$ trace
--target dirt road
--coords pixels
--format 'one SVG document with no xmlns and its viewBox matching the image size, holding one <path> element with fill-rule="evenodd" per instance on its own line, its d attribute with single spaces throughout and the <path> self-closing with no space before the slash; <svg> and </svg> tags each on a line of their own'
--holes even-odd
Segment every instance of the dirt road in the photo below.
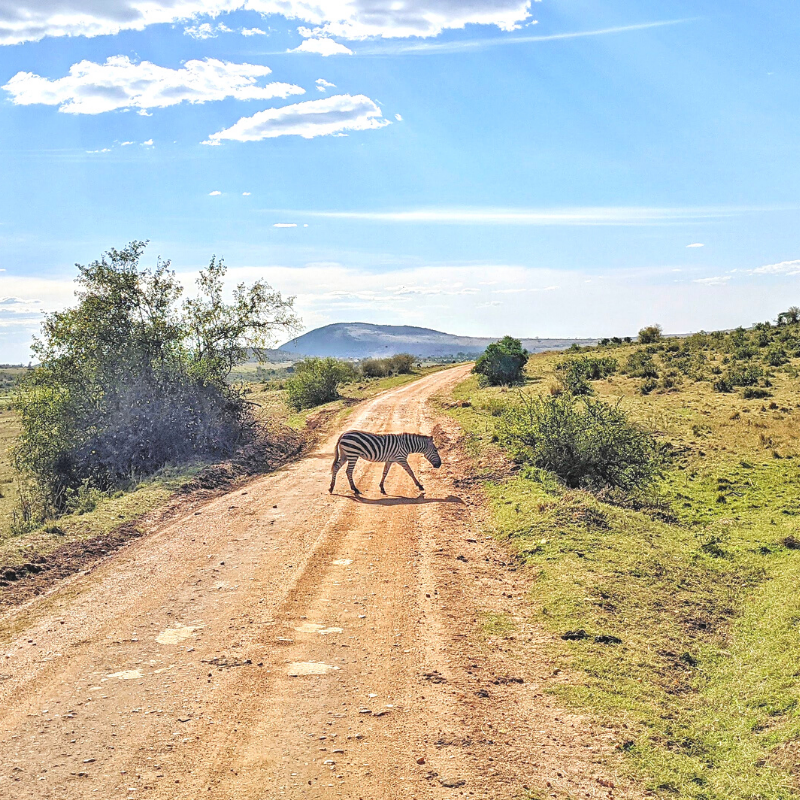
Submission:
<svg viewBox="0 0 800 800">
<path fill-rule="evenodd" d="M 0 619 L 0 798 L 116 798 L 245 799 L 329 797 L 375 800 L 386 798 L 524 798 L 528 787 L 547 796 L 606 797 L 623 795 L 595 763 L 610 740 L 557 708 L 542 690 L 554 671 L 543 657 L 519 658 L 536 650 L 538 640 L 519 617 L 522 592 L 502 550 L 474 529 L 470 507 L 452 486 L 461 464 L 453 423 L 439 420 L 445 466 L 436 473 L 427 463 L 413 466 L 429 491 L 420 497 L 401 469 L 394 468 L 387 482 L 388 498 L 379 494 L 380 465 L 360 466 L 355 473 L 364 497 L 351 497 L 343 470 L 333 497 L 327 491 L 335 435 L 307 458 L 204 505 L 128 546 L 100 564 Z M 455 384 L 467 371 L 460 366 L 393 390 L 357 408 L 346 425 L 383 432 L 410 430 L 431 433 L 436 421 L 427 399 Z M 508 613 L 519 640 L 514 647 L 485 635 L 486 613 Z"/>
</svg>

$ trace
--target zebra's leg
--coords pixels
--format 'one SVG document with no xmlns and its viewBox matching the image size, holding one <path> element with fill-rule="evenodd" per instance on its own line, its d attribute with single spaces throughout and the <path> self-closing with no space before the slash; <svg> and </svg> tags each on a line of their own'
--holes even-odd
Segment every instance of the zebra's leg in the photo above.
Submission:
<svg viewBox="0 0 800 800">
<path fill-rule="evenodd" d="M 354 494 L 359 495 L 360 493 L 355 484 L 353 478 L 353 473 L 358 457 L 353 458 L 348 458 L 348 462 L 346 472 L 351 488 Z"/>
<path fill-rule="evenodd" d="M 334 489 L 336 479 L 338 472 L 345 462 L 344 459 L 337 456 L 334 460 L 331 470 L 332 475 L 329 489 L 329 493 L 332 493 Z"/>
<path fill-rule="evenodd" d="M 385 462 L 382 478 L 380 484 L 380 490 L 382 494 L 387 494 L 384 487 L 384 483 L 387 476 L 391 467 L 394 462 L 392 461 Z"/>
<path fill-rule="evenodd" d="M 424 487 L 417 479 L 409 464 L 404 460 L 396 462 L 401 465 L 412 479 L 417 487 L 422 491 L 424 491 Z"/>
</svg>

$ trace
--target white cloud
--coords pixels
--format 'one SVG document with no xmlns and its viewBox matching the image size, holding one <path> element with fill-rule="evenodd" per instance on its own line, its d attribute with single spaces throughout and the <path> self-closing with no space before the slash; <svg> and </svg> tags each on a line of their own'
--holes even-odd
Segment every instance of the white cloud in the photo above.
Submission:
<svg viewBox="0 0 800 800">
<path fill-rule="evenodd" d="M 147 61 L 133 62 L 126 56 L 113 56 L 101 65 L 87 60 L 74 64 L 66 77 L 51 80 L 29 72 L 19 72 L 2 87 L 11 95 L 12 102 L 18 105 L 42 104 L 59 106 L 61 112 L 77 114 L 95 114 L 121 109 L 142 109 L 167 107 L 184 102 L 201 103 L 232 97 L 240 100 L 284 98 L 305 92 L 301 87 L 283 83 L 272 83 L 261 86 L 257 82 L 272 72 L 267 66 L 225 62 L 217 59 L 191 60 L 178 69 L 164 68 Z"/>
<path fill-rule="evenodd" d="M 477 224 L 561 226 L 601 226 L 608 225 L 621 226 L 650 225 L 720 219 L 740 215 L 756 210 L 751 208 L 699 207 L 675 208 L 640 207 L 604 207 L 533 209 L 526 208 L 416 208 L 394 211 L 322 211 L 302 212 L 308 215 L 324 218 L 403 223 L 448 224 Z"/>
<path fill-rule="evenodd" d="M 377 45 L 359 49 L 359 53 L 364 55 L 375 54 L 419 55 L 483 50 L 493 47 L 556 41 L 619 34 L 681 24 L 693 21 L 696 18 L 682 18 L 614 27 L 531 36 L 496 37 L 492 38 L 458 40 L 442 43 L 425 43 L 395 44 L 387 46 Z"/>
<path fill-rule="evenodd" d="M 294 223 L 275 223 L 273 227 L 278 228 L 296 228 L 298 224 Z"/>
<path fill-rule="evenodd" d="M 299 103 L 260 112 L 250 117 L 242 118 L 230 128 L 211 135 L 205 144 L 218 145 L 222 140 L 255 141 L 287 135 L 295 135 L 310 139 L 318 136 L 331 135 L 350 130 L 363 130 L 380 128 L 391 123 L 384 119 L 378 106 L 366 96 L 335 95 L 324 99 Z"/>
<path fill-rule="evenodd" d="M 316 80 L 317 89 L 321 92 L 325 92 L 329 88 L 335 88 L 335 84 L 321 78 Z"/>
<path fill-rule="evenodd" d="M 242 35 L 247 37 L 259 35 L 267 35 L 267 31 L 265 31 L 259 28 L 244 28 L 240 31 Z"/>
<path fill-rule="evenodd" d="M 692 243 L 686 246 L 688 248 L 701 248 L 705 246 L 703 243 Z"/>
<path fill-rule="evenodd" d="M 287 52 L 318 54 L 325 57 L 335 55 L 352 55 L 354 52 L 344 45 L 324 36 L 323 38 L 310 38 L 306 39 L 296 48 L 288 50 Z"/>
<path fill-rule="evenodd" d="M 398 121 L 403 121 L 403 116 L 402 118 L 401 114 L 397 113 L 396 115 L 395 113 L 395 119 Z"/>
<path fill-rule="evenodd" d="M 488 24 L 510 32 L 530 19 L 530 0 L 368 0 L 157 0 L 0 0 L 0 44 L 14 44 L 26 41 L 36 41 L 48 36 L 94 36 L 115 34 L 123 30 L 142 30 L 149 25 L 193 20 L 203 16 L 215 18 L 222 13 L 238 10 L 252 10 L 264 15 L 277 14 L 318 27 L 316 33 L 354 39 L 376 36 L 383 37 L 436 36 L 444 30 L 463 28 L 468 24 Z"/>
<path fill-rule="evenodd" d="M 800 258 L 793 261 L 782 261 L 778 264 L 768 264 L 763 267 L 758 267 L 752 271 L 754 275 L 800 275 Z"/>
<path fill-rule="evenodd" d="M 693 283 L 711 286 L 715 286 L 726 285 L 731 278 L 730 274 L 725 276 L 716 276 L 698 279 L 694 279 Z"/>
<path fill-rule="evenodd" d="M 144 146 L 148 147 L 153 146 L 154 143 L 152 138 L 142 142 L 142 146 Z"/>
<path fill-rule="evenodd" d="M 186 27 L 184 29 L 184 34 L 188 35 L 196 39 L 203 40 L 211 38 L 215 38 L 221 33 L 229 33 L 233 31 L 221 22 L 214 27 L 209 23 L 204 23 L 199 25 Z"/>
<path fill-rule="evenodd" d="M 753 274 L 764 275 L 796 275 L 800 274 L 800 260 L 792 260 L 763 266 L 752 270 Z"/>
<path fill-rule="evenodd" d="M 94 154 L 111 152 L 111 148 L 101 148 L 103 149 L 87 150 L 86 153 L 90 154 Z"/>
<path fill-rule="evenodd" d="M 129 146 L 135 144 L 135 142 L 133 141 L 125 141 L 120 143 L 120 146 L 125 147 L 125 146 Z"/>
<path fill-rule="evenodd" d="M 215 190 L 211 192 L 210 191 L 209 196 L 219 196 L 223 193 L 221 191 Z"/>
<path fill-rule="evenodd" d="M 242 195 L 245 196 L 251 196 L 251 192 L 243 192 Z"/>
</svg>

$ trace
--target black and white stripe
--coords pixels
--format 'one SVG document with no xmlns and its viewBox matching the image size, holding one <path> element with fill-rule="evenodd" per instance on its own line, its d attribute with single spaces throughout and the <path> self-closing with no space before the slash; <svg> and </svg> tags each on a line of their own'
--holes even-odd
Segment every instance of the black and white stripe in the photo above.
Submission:
<svg viewBox="0 0 800 800">
<path fill-rule="evenodd" d="M 436 468 L 441 467 L 441 459 L 432 437 L 411 433 L 389 434 L 379 434 L 361 431 L 347 431 L 338 439 L 332 470 L 332 478 L 329 491 L 333 492 L 338 471 L 347 462 L 346 473 L 352 490 L 356 494 L 360 494 L 353 480 L 353 471 L 356 463 L 359 458 L 372 462 L 384 462 L 385 464 L 380 486 L 381 493 L 385 494 L 384 483 L 392 464 L 397 463 L 403 467 L 420 490 L 424 489 L 406 461 L 410 453 L 421 453 Z"/>
</svg>

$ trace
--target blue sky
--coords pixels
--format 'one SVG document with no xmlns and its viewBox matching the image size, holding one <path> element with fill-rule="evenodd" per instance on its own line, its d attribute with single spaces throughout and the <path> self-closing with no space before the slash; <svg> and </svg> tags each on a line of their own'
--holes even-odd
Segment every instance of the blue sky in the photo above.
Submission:
<svg viewBox="0 0 800 800">
<path fill-rule="evenodd" d="M 800 300 L 800 52 L 800 8 L 778 0 L 642 4 L 620 0 L 403 0 L 162 0 L 0 0 L 0 152 L 5 180 L 0 205 L 0 362 L 23 360 L 42 313 L 70 303 L 75 266 L 134 239 L 150 239 L 146 258 L 168 257 L 187 284 L 213 254 L 226 258 L 232 282 L 262 277 L 292 296 L 307 328 L 338 320 L 420 325 L 462 334 L 538 336 L 626 335 L 653 321 L 674 332 L 750 324 Z"/>
</svg>

